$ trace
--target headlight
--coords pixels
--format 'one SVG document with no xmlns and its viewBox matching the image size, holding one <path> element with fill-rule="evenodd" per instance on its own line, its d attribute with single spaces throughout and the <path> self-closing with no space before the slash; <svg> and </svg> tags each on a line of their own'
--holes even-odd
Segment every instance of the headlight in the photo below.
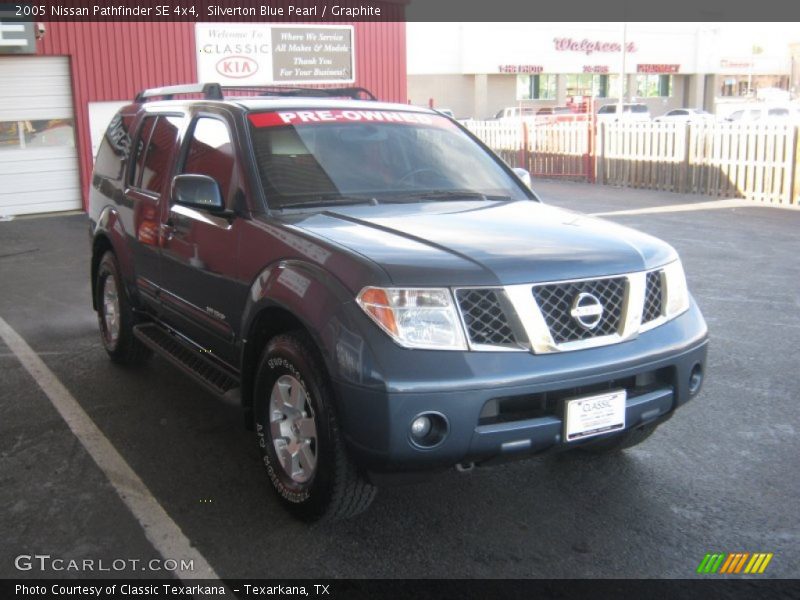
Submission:
<svg viewBox="0 0 800 600">
<path fill-rule="evenodd" d="M 366 287 L 357 296 L 357 302 L 370 318 L 374 321 L 400 345 L 410 348 L 467 350 L 465 338 L 451 294 L 448 289 L 394 288 Z"/>
<path fill-rule="evenodd" d="M 689 294 L 684 271 L 680 260 L 676 260 L 665 267 L 664 271 L 666 286 L 666 291 L 665 312 L 667 319 L 672 318 L 688 310 L 689 306 Z"/>
</svg>

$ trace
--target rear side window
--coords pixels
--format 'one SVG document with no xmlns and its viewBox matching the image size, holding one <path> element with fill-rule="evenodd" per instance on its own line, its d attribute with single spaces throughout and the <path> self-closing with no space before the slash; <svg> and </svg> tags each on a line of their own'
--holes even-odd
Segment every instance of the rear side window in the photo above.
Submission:
<svg viewBox="0 0 800 600">
<path fill-rule="evenodd" d="M 141 156 L 137 157 L 137 176 L 139 180 L 139 188 L 159 194 L 163 190 L 164 185 L 169 177 L 168 171 L 171 157 L 174 150 L 181 121 L 181 117 L 160 115 L 156 119 Z M 148 125 L 146 121 L 142 131 L 146 130 Z M 140 139 L 143 143 L 145 139 L 143 135 Z"/>
<path fill-rule="evenodd" d="M 120 179 L 124 166 L 129 159 L 132 145 L 132 135 L 131 128 L 135 115 L 124 115 L 117 113 L 110 122 L 98 151 L 95 164 L 95 173 L 99 175 L 113 179 Z"/>
<path fill-rule="evenodd" d="M 197 174 L 209 176 L 216 180 L 219 185 L 223 198 L 227 200 L 230 196 L 235 161 L 231 136 L 227 126 L 223 121 L 214 118 L 200 117 L 196 121 L 182 172 L 186 174 Z"/>
<path fill-rule="evenodd" d="M 629 110 L 633 113 L 644 113 L 648 112 L 648 109 L 646 105 L 636 104 L 637 105 L 632 105 Z"/>
<path fill-rule="evenodd" d="M 158 118 L 154 116 L 145 118 L 139 129 L 134 148 L 134 156 L 129 175 L 129 184 L 135 187 L 139 187 L 141 179 L 141 173 L 144 162 L 145 152 L 154 126 L 157 119 Z"/>
</svg>

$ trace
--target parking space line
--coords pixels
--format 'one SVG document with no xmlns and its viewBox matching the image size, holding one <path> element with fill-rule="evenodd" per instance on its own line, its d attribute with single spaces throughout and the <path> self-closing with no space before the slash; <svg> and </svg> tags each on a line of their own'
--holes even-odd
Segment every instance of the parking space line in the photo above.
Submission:
<svg viewBox="0 0 800 600">
<path fill-rule="evenodd" d="M 715 200 L 671 205 L 636 209 L 629 209 L 605 212 L 591 213 L 591 216 L 608 216 L 631 215 L 683 212 L 737 208 L 763 208 L 765 207 L 774 208 L 774 205 L 761 204 L 753 201 L 749 201 L 741 199 L 723 199 L 721 200 Z"/>
<path fill-rule="evenodd" d="M 121 499 L 142 527 L 146 537 L 164 559 L 193 561 L 194 571 L 175 571 L 174 575 L 182 579 L 219 579 L 218 575 L 163 508 L 140 478 L 100 430 L 67 389 L 20 335 L 0 316 L 0 337 L 43 391 L 79 441 L 108 479 Z"/>
</svg>

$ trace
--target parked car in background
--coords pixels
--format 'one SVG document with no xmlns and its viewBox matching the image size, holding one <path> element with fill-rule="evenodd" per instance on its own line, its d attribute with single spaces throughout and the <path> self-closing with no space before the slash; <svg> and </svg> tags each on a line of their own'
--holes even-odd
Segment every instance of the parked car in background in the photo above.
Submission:
<svg viewBox="0 0 800 600">
<path fill-rule="evenodd" d="M 621 116 L 617 114 L 618 105 L 615 103 L 605 105 L 600 107 L 597 114 L 597 118 L 598 122 L 608 122 L 621 120 L 630 121 L 649 121 L 651 117 L 649 109 L 646 104 L 640 103 L 624 103 Z"/>
<path fill-rule="evenodd" d="M 501 120 L 509 120 L 525 118 L 534 118 L 537 114 L 538 109 L 534 107 L 507 107 L 497 112 L 492 119 Z"/>
<path fill-rule="evenodd" d="M 654 118 L 654 122 L 669 122 L 710 123 L 715 121 L 714 115 L 702 109 L 688 108 L 681 108 L 671 110 L 661 116 Z"/>
<path fill-rule="evenodd" d="M 748 108 L 738 109 L 723 119 L 727 122 L 751 122 L 760 121 L 764 122 L 783 121 L 792 121 L 796 122 L 800 121 L 800 107 L 793 106 L 758 105 Z"/>
<path fill-rule="evenodd" d="M 542 116 L 547 116 L 569 114 L 573 114 L 573 111 L 567 106 L 556 106 L 554 107 L 544 107 L 537 109 L 536 114 L 537 117 Z"/>
<path fill-rule="evenodd" d="M 553 123 L 583 121 L 588 121 L 588 117 L 587 113 L 576 112 L 568 106 L 556 106 L 554 107 L 542 107 L 537 110 L 534 120 L 537 125 L 547 125 Z"/>
</svg>

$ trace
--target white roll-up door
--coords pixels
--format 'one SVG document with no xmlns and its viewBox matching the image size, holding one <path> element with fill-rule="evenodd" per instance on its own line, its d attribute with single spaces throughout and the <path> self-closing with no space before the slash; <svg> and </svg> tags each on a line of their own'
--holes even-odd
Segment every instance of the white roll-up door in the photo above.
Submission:
<svg viewBox="0 0 800 600">
<path fill-rule="evenodd" d="M 75 134 L 75 125 L 68 57 L 19 57 L 1 56 L 0 61 L 0 216 L 72 210 L 82 208 Z"/>
</svg>

